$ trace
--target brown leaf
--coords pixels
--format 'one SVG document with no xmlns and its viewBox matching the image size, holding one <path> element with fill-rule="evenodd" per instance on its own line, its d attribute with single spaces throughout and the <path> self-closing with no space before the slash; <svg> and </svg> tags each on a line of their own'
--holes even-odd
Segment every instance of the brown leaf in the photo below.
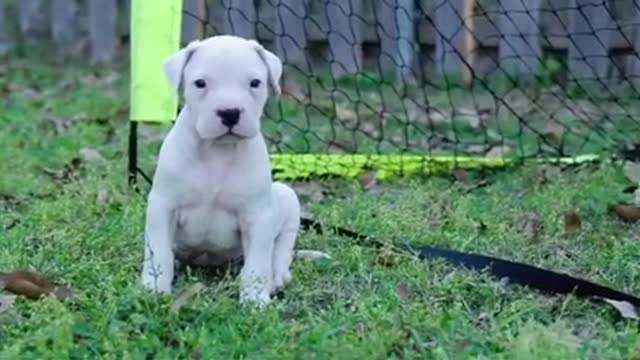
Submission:
<svg viewBox="0 0 640 360">
<path fill-rule="evenodd" d="M 16 295 L 23 296 L 33 300 L 38 299 L 43 296 L 53 295 L 60 300 L 68 300 L 74 297 L 73 293 L 70 289 L 60 285 L 36 273 L 28 271 L 17 271 L 9 273 L 0 273 L 0 283 L 4 284 L 4 289 Z"/>
<path fill-rule="evenodd" d="M 47 174 L 55 181 L 65 183 L 69 182 L 77 178 L 79 174 L 83 160 L 79 157 L 74 157 L 68 162 L 64 165 L 62 169 L 55 169 L 44 167 L 41 169 Z"/>
<path fill-rule="evenodd" d="M 565 213 L 565 234 L 574 234 L 580 231 L 582 223 L 581 218 L 577 210 L 578 209 L 571 209 Z"/>
<path fill-rule="evenodd" d="M 373 169 L 375 170 L 371 170 L 367 171 L 358 177 L 358 179 L 360 183 L 365 190 L 368 190 L 372 188 L 377 184 L 377 180 L 376 178 L 377 174 L 377 170 Z"/>
<path fill-rule="evenodd" d="M 498 146 L 493 146 L 485 155 L 486 158 L 505 158 L 507 155 L 511 150 L 509 146 L 505 145 L 496 145 Z"/>
<path fill-rule="evenodd" d="M 605 298 L 602 300 L 611 305 L 619 312 L 621 316 L 627 319 L 640 320 L 640 319 L 634 306 L 630 303 L 626 301 L 621 301 Z"/>
<path fill-rule="evenodd" d="M 637 222 L 640 218 L 640 208 L 638 207 L 630 206 L 622 204 L 615 204 L 609 206 L 609 210 L 616 214 L 621 220 L 628 222 Z"/>
<path fill-rule="evenodd" d="M 544 230 L 544 225 L 542 217 L 538 213 L 534 212 L 530 212 L 525 215 L 525 221 L 523 230 L 525 235 L 530 241 L 535 242 L 539 241 L 540 237 Z"/>
<path fill-rule="evenodd" d="M 171 312 L 176 313 L 178 312 L 180 308 L 187 304 L 193 297 L 198 295 L 201 291 L 205 289 L 205 285 L 200 282 L 197 282 L 186 289 L 179 295 L 177 297 L 173 303 L 171 307 Z"/>
<path fill-rule="evenodd" d="M 389 247 L 383 247 L 375 258 L 375 264 L 386 267 L 391 267 L 397 265 L 399 261 L 400 256 Z"/>
<path fill-rule="evenodd" d="M 305 182 L 292 185 L 292 187 L 296 193 L 301 199 L 304 202 L 310 201 L 311 202 L 319 202 L 323 200 L 330 192 L 320 184 L 316 182 Z"/>
<path fill-rule="evenodd" d="M 332 153 L 353 153 L 354 149 L 352 145 L 346 142 L 332 141 L 330 141 L 327 145 L 327 152 Z"/>
</svg>

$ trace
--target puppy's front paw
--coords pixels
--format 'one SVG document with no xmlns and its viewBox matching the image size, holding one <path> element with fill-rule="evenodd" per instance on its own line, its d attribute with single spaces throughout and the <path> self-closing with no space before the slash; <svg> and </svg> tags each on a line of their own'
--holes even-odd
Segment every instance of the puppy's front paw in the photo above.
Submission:
<svg viewBox="0 0 640 360">
<path fill-rule="evenodd" d="M 281 266 L 276 265 L 274 270 L 274 274 L 272 284 L 272 293 L 283 289 L 291 283 L 292 279 L 292 275 L 287 265 L 279 265 Z"/>
<path fill-rule="evenodd" d="M 245 306 L 250 305 L 256 306 L 256 307 L 261 310 L 266 308 L 268 304 L 272 301 L 269 293 L 265 291 L 258 291 L 247 289 L 242 289 L 240 292 L 240 303 Z"/>
<path fill-rule="evenodd" d="M 167 279 L 167 277 L 159 276 L 154 276 L 147 273 L 143 273 L 141 277 L 141 283 L 143 288 L 147 290 L 155 293 L 166 294 L 170 294 L 172 290 L 171 279 Z"/>
</svg>

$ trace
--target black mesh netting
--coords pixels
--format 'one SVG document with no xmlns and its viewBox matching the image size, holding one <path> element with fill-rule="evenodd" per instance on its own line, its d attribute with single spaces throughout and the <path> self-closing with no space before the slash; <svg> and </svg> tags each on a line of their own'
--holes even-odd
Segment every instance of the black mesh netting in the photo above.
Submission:
<svg viewBox="0 0 640 360">
<path fill-rule="evenodd" d="M 205 2 L 186 1 L 183 44 L 193 38 L 226 33 L 255 38 L 280 56 L 285 64 L 282 98 L 270 102 L 263 128 L 273 153 L 396 153 L 526 157 L 614 154 L 620 149 L 631 144 L 640 133 L 636 118 L 640 104 L 636 83 L 640 68 L 640 58 L 635 50 L 640 44 L 636 29 L 640 5 L 637 1 L 573 0 L 436 0 L 428 1 L 384 0 L 274 0 L 246 1 L 217 0 Z"/>
</svg>

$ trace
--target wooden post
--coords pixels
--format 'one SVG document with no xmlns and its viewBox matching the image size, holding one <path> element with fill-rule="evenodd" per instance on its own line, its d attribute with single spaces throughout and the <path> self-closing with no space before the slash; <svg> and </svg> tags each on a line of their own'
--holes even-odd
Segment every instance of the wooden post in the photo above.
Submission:
<svg viewBox="0 0 640 360">
<path fill-rule="evenodd" d="M 348 74 L 353 74 L 359 72 L 362 67 L 361 28 L 357 19 L 360 13 L 361 5 L 360 0 L 326 0 L 326 12 L 328 28 L 328 38 L 330 54 L 329 59 L 330 59 L 331 71 L 334 77 L 338 78 Z"/>
<path fill-rule="evenodd" d="M 571 24 L 570 28 L 568 58 L 570 80 L 575 81 L 581 85 L 604 85 L 608 69 L 611 62 L 608 56 L 610 37 L 610 30 L 612 19 L 607 0 L 569 0 L 570 8 L 569 14 Z"/>
<path fill-rule="evenodd" d="M 391 80 L 406 75 L 411 76 L 415 50 L 414 17 L 415 6 L 414 1 L 408 0 L 381 0 L 376 11 L 376 28 L 380 41 L 380 53 L 379 62 L 381 72 L 385 75 L 389 75 Z"/>
<path fill-rule="evenodd" d="M 307 46 L 307 39 L 305 27 L 306 10 L 304 1 L 300 0 L 276 0 L 274 12 L 275 18 L 275 38 L 276 48 L 284 63 L 298 66 L 304 68 L 300 70 L 306 71 L 307 67 L 305 54 L 305 50 Z"/>
<path fill-rule="evenodd" d="M 51 33 L 54 40 L 62 51 L 69 51 L 75 45 L 74 43 L 78 37 L 78 28 L 77 24 L 79 13 L 79 9 L 75 0 L 51 0 L 50 16 L 51 24 Z"/>
<path fill-rule="evenodd" d="M 450 76 L 457 77 L 460 75 L 464 65 L 462 59 L 464 43 L 464 31 L 462 31 L 464 24 L 465 0 L 443 0 L 438 2 L 433 15 L 434 25 L 437 30 L 435 36 L 435 58 L 436 70 L 439 75 L 448 77 Z"/>
<path fill-rule="evenodd" d="M 247 0 L 222 0 L 224 10 L 223 22 L 224 32 L 227 34 L 231 34 L 252 39 L 256 39 L 257 18 L 257 12 L 253 1 Z"/>
<path fill-rule="evenodd" d="M 205 32 L 205 26 L 207 21 L 208 21 L 205 9 L 205 0 L 184 0 L 184 8 L 182 36 L 182 42 L 186 44 L 195 39 L 203 39 Z"/>
<path fill-rule="evenodd" d="M 532 77 L 536 75 L 540 69 L 542 52 L 540 42 L 539 24 L 541 0 L 501 0 L 501 5 L 503 13 L 500 19 L 500 28 L 501 36 L 499 44 L 499 69 L 511 77 L 517 77 L 521 76 Z"/>
<path fill-rule="evenodd" d="M 22 34 L 24 36 L 28 43 L 33 43 L 39 35 L 44 35 L 48 30 L 47 22 L 45 21 L 43 1 L 39 0 L 22 0 L 17 1 L 18 19 L 19 27 Z"/>
<path fill-rule="evenodd" d="M 4 55 L 10 52 L 12 47 L 7 30 L 8 21 L 6 15 L 6 8 L 7 4 L 6 0 L 0 0 L 0 56 Z"/>
<path fill-rule="evenodd" d="M 89 24 L 90 54 L 90 59 L 91 63 L 98 63 L 111 61 L 115 55 L 116 48 L 117 22 L 117 5 L 116 1 L 110 0 L 89 0 L 88 4 Z"/>
</svg>

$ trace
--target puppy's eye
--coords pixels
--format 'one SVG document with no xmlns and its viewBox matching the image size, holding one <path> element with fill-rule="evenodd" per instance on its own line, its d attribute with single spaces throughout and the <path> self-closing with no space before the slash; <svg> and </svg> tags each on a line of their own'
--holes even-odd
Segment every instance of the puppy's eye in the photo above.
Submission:
<svg viewBox="0 0 640 360">
<path fill-rule="evenodd" d="M 202 79 L 199 79 L 195 81 L 194 84 L 197 88 L 204 88 L 206 86 L 206 82 Z"/>
<path fill-rule="evenodd" d="M 259 79 L 253 79 L 252 81 L 251 79 L 250 85 L 252 88 L 256 88 L 260 86 L 261 82 Z"/>
</svg>

